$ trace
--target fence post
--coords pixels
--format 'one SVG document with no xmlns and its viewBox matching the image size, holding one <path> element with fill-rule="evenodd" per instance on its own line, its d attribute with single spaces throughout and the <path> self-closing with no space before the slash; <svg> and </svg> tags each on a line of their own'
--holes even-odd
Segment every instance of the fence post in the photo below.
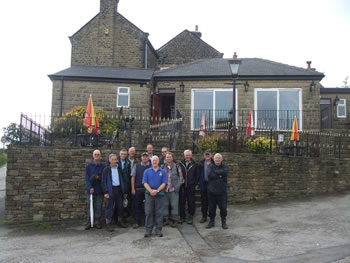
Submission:
<svg viewBox="0 0 350 263">
<path fill-rule="evenodd" d="M 32 126 L 33 122 L 34 121 L 30 120 L 30 131 L 29 144 L 32 145 Z"/>
<path fill-rule="evenodd" d="M 273 134 L 272 133 L 272 129 L 270 129 L 270 156 L 272 153 L 272 140 Z"/>
<path fill-rule="evenodd" d="M 75 141 L 74 145 L 77 146 L 77 140 L 78 142 L 77 133 L 78 135 L 77 127 L 77 123 L 78 119 L 76 115 L 75 117 Z"/>
<path fill-rule="evenodd" d="M 340 160 L 341 156 L 341 136 L 339 136 L 339 150 L 338 148 L 339 153 L 338 157 Z"/>
<path fill-rule="evenodd" d="M 19 138 L 20 146 L 22 143 L 22 121 L 23 117 L 22 119 L 23 114 L 21 112 L 20 125 L 19 134 Z"/>
</svg>

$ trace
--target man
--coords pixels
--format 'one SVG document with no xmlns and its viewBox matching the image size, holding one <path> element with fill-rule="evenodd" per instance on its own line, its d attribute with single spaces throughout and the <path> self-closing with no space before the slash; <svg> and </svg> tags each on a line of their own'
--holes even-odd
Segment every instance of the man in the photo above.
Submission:
<svg viewBox="0 0 350 263">
<path fill-rule="evenodd" d="M 128 151 L 128 159 L 130 163 L 131 172 L 133 170 L 136 165 L 137 161 L 135 157 L 136 153 L 136 151 L 135 147 L 130 147 Z"/>
<path fill-rule="evenodd" d="M 131 167 L 129 159 L 127 157 L 127 150 L 125 149 L 121 149 L 117 161 L 119 167 L 121 167 L 123 178 L 124 176 L 124 181 L 126 182 L 128 186 L 130 186 L 131 182 L 131 176 L 130 178 L 131 171 Z M 127 205 L 128 206 L 124 207 L 124 216 L 127 217 L 131 215 L 131 194 L 130 188 L 128 188 L 127 187 L 126 192 L 128 195 L 127 201 Z M 117 218 L 114 218 L 116 222 L 117 222 Z"/>
<path fill-rule="evenodd" d="M 181 223 L 186 221 L 186 202 L 188 207 L 188 212 L 187 223 L 192 225 L 193 221 L 193 217 L 195 213 L 195 187 L 198 183 L 199 179 L 197 163 L 192 159 L 192 154 L 191 150 L 184 150 L 184 159 L 178 164 L 181 168 L 184 179 L 184 183 L 181 187 L 179 196 L 180 216 L 181 217 L 180 222 Z"/>
<path fill-rule="evenodd" d="M 159 237 L 163 237 L 162 230 L 163 219 L 164 201 L 164 190 L 168 182 L 168 176 L 165 170 L 164 170 L 158 166 L 159 162 L 159 158 L 156 156 L 152 156 L 152 167 L 145 170 L 142 182 L 146 188 L 145 195 L 145 210 L 146 218 L 145 227 L 146 231 L 144 237 L 146 238 L 151 236 L 153 229 L 153 215 L 155 215 L 156 233 Z"/>
<path fill-rule="evenodd" d="M 123 216 L 123 198 L 127 198 L 127 194 L 128 184 L 124 179 L 121 167 L 117 163 L 117 156 L 114 154 L 109 154 L 109 161 L 110 165 L 103 170 L 102 179 L 102 187 L 104 195 L 107 201 L 105 215 L 107 227 L 106 225 L 106 230 L 110 232 L 114 231 L 111 225 L 112 220 L 115 213 L 118 221 L 119 226 L 126 227 L 122 220 Z M 114 206 L 116 208 L 114 211 Z"/>
<path fill-rule="evenodd" d="M 159 164 L 160 167 L 164 166 L 166 163 L 166 155 L 168 151 L 168 148 L 166 147 L 162 147 L 161 151 L 161 155 L 160 159 Z"/>
<path fill-rule="evenodd" d="M 167 152 L 165 157 L 166 161 L 165 165 L 164 170 L 166 170 L 168 174 L 168 183 L 165 189 L 165 199 L 163 216 L 165 217 L 165 221 L 164 225 L 168 225 L 171 220 L 171 226 L 176 228 L 178 220 L 178 213 L 179 193 L 180 187 L 183 182 L 183 177 L 181 169 L 176 165 L 173 160 L 173 156 L 171 152 Z M 168 210 L 170 206 L 170 211 Z"/>
<path fill-rule="evenodd" d="M 214 163 L 214 161 L 212 158 L 210 151 L 206 150 L 204 153 L 204 159 L 200 161 L 199 165 L 200 181 L 200 187 L 201 203 L 201 207 L 202 217 L 199 223 L 203 223 L 207 222 L 208 210 L 208 195 L 207 188 L 208 180 L 208 176 L 210 169 L 210 165 Z"/>
<path fill-rule="evenodd" d="M 209 216 L 210 220 L 206 228 L 212 228 L 215 224 L 216 208 L 217 204 L 219 206 L 222 225 L 223 230 L 228 228 L 226 223 L 227 209 L 227 183 L 228 169 L 226 165 L 222 163 L 223 159 L 221 154 L 218 153 L 214 155 L 214 164 L 210 164 L 210 170 L 208 176 L 208 194 L 209 212 Z"/>
<path fill-rule="evenodd" d="M 101 157 L 101 152 L 98 150 L 94 150 L 93 155 L 93 160 L 86 166 L 85 173 L 85 179 L 87 191 L 88 216 L 89 219 L 85 227 L 85 231 L 91 228 L 90 207 L 90 195 L 93 194 L 93 202 L 94 220 L 94 224 L 97 229 L 101 229 L 101 215 L 103 199 L 103 191 L 101 185 L 102 175 L 105 165 L 100 161 Z"/>
<path fill-rule="evenodd" d="M 146 151 L 148 154 L 149 164 L 152 165 L 152 162 L 151 161 L 153 156 L 155 156 L 155 154 L 153 152 L 153 145 L 151 144 L 147 144 Z"/>
<path fill-rule="evenodd" d="M 142 216 L 144 209 L 142 209 L 145 198 L 145 188 L 142 182 L 143 176 L 146 169 L 150 168 L 148 154 L 147 152 L 143 152 L 141 156 L 141 162 L 137 164 L 131 173 L 131 192 L 134 197 L 134 223 L 133 228 L 135 229 L 139 227 L 142 223 L 142 218 L 145 219 Z"/>
</svg>

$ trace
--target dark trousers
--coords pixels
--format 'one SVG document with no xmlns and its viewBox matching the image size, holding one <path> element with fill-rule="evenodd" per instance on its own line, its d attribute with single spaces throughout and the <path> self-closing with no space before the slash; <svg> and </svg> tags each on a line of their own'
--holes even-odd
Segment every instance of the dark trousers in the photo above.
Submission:
<svg viewBox="0 0 350 263">
<path fill-rule="evenodd" d="M 208 193 L 209 214 L 210 219 L 215 219 L 216 213 L 216 207 L 218 206 L 220 210 L 220 215 L 222 219 L 227 217 L 227 193 L 218 195 L 213 195 L 215 194 Z"/>
<path fill-rule="evenodd" d="M 112 186 L 112 196 L 108 199 L 107 200 L 105 215 L 107 224 L 110 224 L 114 215 L 114 218 L 118 218 L 121 220 L 123 216 L 123 195 L 120 186 L 114 187 L 116 186 Z"/>
<path fill-rule="evenodd" d="M 186 204 L 187 202 L 188 210 L 188 214 L 193 217 L 195 213 L 195 185 L 188 185 L 186 188 L 183 184 L 180 189 L 179 198 L 180 217 L 183 219 L 186 219 Z"/>
<path fill-rule="evenodd" d="M 145 193 L 145 189 L 136 189 L 136 193 L 134 197 L 134 223 L 140 225 L 142 221 L 141 222 L 142 217 L 144 220 L 144 207 Z"/>
<path fill-rule="evenodd" d="M 201 208 L 202 216 L 203 218 L 207 218 L 208 214 L 208 194 L 207 190 L 202 190 L 200 191 L 201 201 Z"/>
<path fill-rule="evenodd" d="M 99 224 L 100 222 L 102 212 L 103 194 L 93 194 L 93 202 L 94 220 L 94 224 Z M 90 194 L 88 194 L 87 197 L 88 213 L 89 223 L 91 222 L 90 213 Z"/>
<path fill-rule="evenodd" d="M 159 195 L 153 196 L 149 194 L 145 194 L 145 228 L 147 233 L 152 233 L 153 227 L 154 227 L 154 223 L 153 221 L 155 220 L 156 233 L 161 233 L 163 224 L 164 199 L 164 196 Z"/>
</svg>

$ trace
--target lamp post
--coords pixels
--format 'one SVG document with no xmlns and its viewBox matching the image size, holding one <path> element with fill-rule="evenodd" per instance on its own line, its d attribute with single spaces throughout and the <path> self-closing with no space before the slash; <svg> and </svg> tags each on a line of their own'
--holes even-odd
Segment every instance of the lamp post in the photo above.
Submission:
<svg viewBox="0 0 350 263">
<path fill-rule="evenodd" d="M 242 63 L 241 60 L 238 59 L 236 52 L 235 52 L 232 60 L 229 60 L 230 67 L 232 75 L 233 80 L 232 85 L 233 85 L 233 89 L 232 112 L 232 124 L 235 129 L 236 125 L 236 107 L 235 103 L 236 99 L 236 87 L 237 83 L 236 82 L 238 78 L 238 73 L 240 64 Z"/>
</svg>

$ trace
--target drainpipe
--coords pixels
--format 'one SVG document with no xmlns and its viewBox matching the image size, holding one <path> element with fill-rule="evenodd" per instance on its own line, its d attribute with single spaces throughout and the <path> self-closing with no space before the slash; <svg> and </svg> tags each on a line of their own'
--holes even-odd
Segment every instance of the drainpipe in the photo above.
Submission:
<svg viewBox="0 0 350 263">
<path fill-rule="evenodd" d="M 144 69 L 147 69 L 148 68 L 147 64 L 148 56 L 147 52 L 148 50 L 148 34 L 146 34 L 146 38 L 144 42 Z"/>
<path fill-rule="evenodd" d="M 63 95 L 64 89 L 64 77 L 62 77 L 61 82 L 61 95 L 60 108 L 60 112 L 59 117 L 62 117 L 63 113 L 63 97 L 64 93 Z"/>
</svg>

